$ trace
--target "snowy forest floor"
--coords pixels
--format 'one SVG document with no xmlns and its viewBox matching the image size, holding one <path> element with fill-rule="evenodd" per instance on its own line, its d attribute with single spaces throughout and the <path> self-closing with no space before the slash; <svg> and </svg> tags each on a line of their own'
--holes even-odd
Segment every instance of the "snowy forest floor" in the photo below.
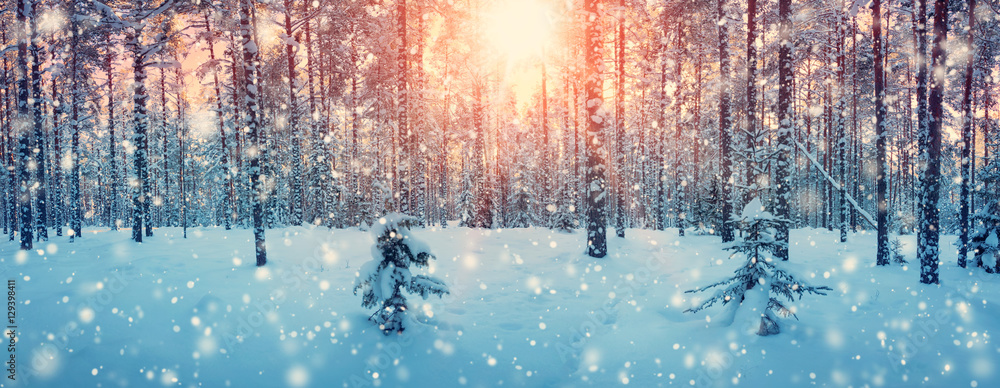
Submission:
<svg viewBox="0 0 1000 388">
<path fill-rule="evenodd" d="M 911 266 L 874 267 L 875 237 L 870 233 L 851 234 L 849 244 L 837 244 L 837 233 L 819 229 L 800 229 L 792 232 L 791 260 L 783 265 L 802 279 L 833 288 L 828 296 L 809 296 L 793 304 L 799 319 L 782 319 L 782 334 L 762 338 L 745 332 L 745 323 L 722 326 L 706 318 L 723 312 L 718 306 L 698 314 L 682 313 L 705 296 L 682 292 L 728 277 L 743 260 L 729 259 L 717 236 L 677 236 L 677 231 L 628 230 L 625 240 L 609 236 L 609 257 L 596 260 L 583 255 L 584 234 L 564 234 L 537 228 L 507 230 L 433 229 L 414 230 L 438 257 L 429 269 L 452 288 L 443 299 L 410 297 L 411 311 L 426 323 L 387 338 L 366 319 L 370 314 L 352 292 L 356 270 L 371 258 L 372 237 L 366 231 L 292 227 L 267 231 L 269 262 L 263 269 L 254 266 L 251 230 L 191 229 L 185 241 L 179 228 L 161 228 L 144 244 L 131 243 L 129 230 L 84 229 L 84 238 L 70 245 L 62 236 L 36 245 L 37 251 L 19 251 L 16 242 L 0 241 L 0 268 L 7 279 L 17 280 L 19 343 L 18 382 L 3 379 L 0 387 L 169 386 L 193 387 L 370 386 L 665 386 L 869 386 L 1000 387 L 1000 346 L 991 337 L 1000 326 L 1000 276 L 956 267 L 952 235 L 942 238 L 941 286 L 919 285 L 919 270 L 913 262 L 916 236 L 900 236 Z"/>
</svg>

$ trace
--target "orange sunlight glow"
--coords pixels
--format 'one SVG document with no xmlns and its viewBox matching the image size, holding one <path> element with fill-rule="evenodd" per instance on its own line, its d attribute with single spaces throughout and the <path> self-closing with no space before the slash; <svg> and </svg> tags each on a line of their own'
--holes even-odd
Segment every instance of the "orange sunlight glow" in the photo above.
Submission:
<svg viewBox="0 0 1000 388">
<path fill-rule="evenodd" d="M 487 18 L 486 34 L 493 47 L 502 55 L 512 62 L 518 62 L 536 56 L 540 57 L 544 46 L 551 40 L 552 30 L 549 10 L 536 0 L 512 0 L 498 2 Z"/>
</svg>

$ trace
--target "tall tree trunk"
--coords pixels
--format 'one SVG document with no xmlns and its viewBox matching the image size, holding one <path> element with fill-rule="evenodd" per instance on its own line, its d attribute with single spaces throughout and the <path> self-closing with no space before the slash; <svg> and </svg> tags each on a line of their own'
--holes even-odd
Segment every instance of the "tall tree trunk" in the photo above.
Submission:
<svg viewBox="0 0 1000 388">
<path fill-rule="evenodd" d="M 665 156 L 668 151 L 665 139 L 667 112 L 667 93 L 666 89 L 668 77 L 668 51 L 669 47 L 667 43 L 668 13 L 662 13 L 662 36 L 659 48 L 660 60 L 660 74 L 658 96 L 658 113 L 656 142 L 658 149 L 654 157 L 654 170 L 656 174 L 654 181 L 656 188 L 655 193 L 655 211 L 656 230 L 664 230 L 667 225 L 667 206 L 665 189 L 666 173 L 664 166 L 666 160 Z"/>
<path fill-rule="evenodd" d="M 71 126 L 72 134 L 70 155 L 72 160 L 70 192 L 70 230 L 70 241 L 72 242 L 77 238 L 82 236 L 82 208 L 80 181 L 80 150 L 79 146 L 80 134 L 80 124 L 79 109 L 84 97 L 82 88 L 80 84 L 79 43 L 79 34 L 72 34 L 70 51 L 71 51 Z M 76 18 L 72 18 L 72 31 L 78 31 L 79 27 Z M 137 87 L 136 92 L 140 92 Z"/>
<path fill-rule="evenodd" d="M 291 195 L 289 210 L 290 221 L 291 225 L 301 225 L 303 218 L 302 159 L 301 152 L 302 143 L 300 129 L 300 114 L 297 103 L 296 82 L 296 55 L 294 50 L 292 24 L 291 20 L 292 0 L 284 0 L 284 23 L 286 38 L 285 52 L 287 61 L 288 81 L 288 116 L 287 127 L 291 140 L 291 171 L 290 175 L 291 183 L 290 187 Z"/>
<path fill-rule="evenodd" d="M 63 215 L 64 211 L 63 206 L 64 201 L 63 198 L 62 169 L 59 163 L 62 153 L 62 143 L 61 145 L 62 132 L 60 120 L 63 108 L 57 88 L 58 83 L 53 75 L 51 92 L 53 102 L 52 107 L 53 127 L 53 164 L 51 180 L 52 184 L 52 202 L 51 206 L 53 222 L 56 229 L 56 236 L 63 236 Z"/>
<path fill-rule="evenodd" d="M 598 10 L 599 0 L 584 0 L 584 12 L 586 20 L 585 35 L 586 102 L 587 120 L 586 147 L 586 170 L 587 226 L 587 254 L 592 257 L 601 258 L 607 254 L 606 231 L 606 179 L 604 151 L 604 133 L 606 118 L 602 110 L 603 100 L 602 94 L 603 88 L 600 72 L 602 59 L 601 52 L 601 31 Z"/>
<path fill-rule="evenodd" d="M 179 180 L 178 185 L 180 193 L 180 225 L 183 231 L 183 238 L 187 238 L 188 217 L 187 216 L 187 191 L 185 185 L 185 168 L 186 158 L 184 142 L 184 138 L 187 132 L 185 116 L 185 88 L 184 75 L 180 68 L 175 68 L 179 92 L 177 93 L 178 131 L 178 160 Z"/>
<path fill-rule="evenodd" d="M 779 26 L 779 47 L 778 70 L 779 83 L 778 102 L 778 115 L 779 125 L 777 141 L 777 156 L 775 166 L 776 201 L 774 207 L 775 215 L 780 218 L 790 219 L 789 203 L 791 192 L 791 178 L 793 140 L 792 136 L 794 127 L 791 104 L 793 75 L 792 70 L 792 45 L 791 0 L 779 0 L 778 20 Z M 775 253 L 775 258 L 788 261 L 789 223 L 780 223 L 775 237 L 778 247 Z"/>
<path fill-rule="evenodd" d="M 721 205 L 721 216 L 720 234 L 723 242 L 731 242 L 735 238 L 733 228 L 728 221 L 733 212 L 732 204 L 733 178 L 731 168 L 731 139 L 732 123 L 730 115 L 730 108 L 731 100 L 729 86 L 729 65 L 728 32 L 727 23 L 718 23 L 719 68 L 720 74 L 719 109 L 719 140 L 721 177 L 720 178 Z M 717 5 L 718 20 L 722 20 L 725 16 L 725 0 L 718 0 Z"/>
<path fill-rule="evenodd" d="M 20 159 L 18 167 L 19 191 L 18 200 L 20 207 L 20 249 L 25 250 L 32 249 L 32 242 L 33 229 L 32 222 L 31 173 L 29 166 L 33 164 L 31 141 L 28 123 L 30 115 L 29 105 L 28 52 L 28 35 L 19 36 L 18 42 L 17 71 L 18 81 L 17 114 L 15 120 L 16 132 L 19 137 L 19 153 Z M 31 9 L 29 3 L 35 0 L 18 0 L 17 7 L 17 17 L 19 28 L 28 29 L 27 20 Z"/>
<path fill-rule="evenodd" d="M 965 268 L 968 254 L 969 233 L 970 223 L 969 219 L 971 202 L 971 177 L 973 170 L 971 164 L 971 160 L 973 156 L 973 134 L 972 87 L 974 68 L 975 49 L 974 34 L 976 21 L 975 16 L 976 0 L 968 0 L 968 26 L 967 41 L 969 52 L 966 59 L 966 64 L 962 106 L 963 112 L 962 142 L 961 177 L 962 178 L 960 204 L 960 227 L 958 261 L 960 267 Z"/>
<path fill-rule="evenodd" d="M 159 172 L 163 177 L 164 187 L 160 197 L 162 202 L 158 209 L 159 220 L 157 224 L 161 226 L 175 226 L 174 219 L 174 212 L 171 206 L 170 177 L 168 159 L 168 133 L 167 129 L 168 125 L 167 120 L 169 114 L 168 111 L 166 93 L 166 76 L 164 67 L 159 67 L 160 79 L 160 107 L 161 111 L 160 122 L 160 131 L 162 134 L 161 142 L 162 148 L 161 155 L 162 167 Z M 147 229 L 147 236 L 149 235 L 150 229 Z"/>
<path fill-rule="evenodd" d="M 886 145 L 887 137 L 885 125 L 885 118 L 886 114 L 884 76 L 881 31 L 881 0 L 874 0 L 873 7 L 873 43 L 875 90 L 875 99 L 876 121 L 875 125 L 876 137 L 876 184 L 877 222 L 877 265 L 888 265 L 890 261 L 889 257 L 888 234 L 888 204 L 886 199 L 887 189 L 888 170 L 886 152 Z"/>
<path fill-rule="evenodd" d="M 839 15 L 836 22 L 837 56 L 837 83 L 838 81 L 836 108 L 836 123 L 838 176 L 840 181 L 839 192 L 839 238 L 842 243 L 847 241 L 850 211 L 847 200 L 847 182 L 848 178 L 847 167 L 848 140 L 846 128 L 846 93 L 845 72 L 846 66 L 845 45 L 846 22 L 843 15 Z"/>
<path fill-rule="evenodd" d="M 249 152 L 251 195 L 252 213 L 255 245 L 256 265 L 261 266 L 266 265 L 266 257 L 265 234 L 263 223 L 262 194 L 263 188 L 261 180 L 262 176 L 261 172 L 260 159 L 264 145 L 261 141 L 259 118 L 259 109 L 257 97 L 259 92 L 257 79 L 258 71 L 258 46 L 254 41 L 255 30 L 250 21 L 250 12 L 251 4 L 255 0 L 240 0 L 240 28 L 242 44 L 243 58 L 244 80 L 241 84 L 245 98 L 246 110 L 245 125 L 248 130 L 248 136 L 253 145 Z"/>
<path fill-rule="evenodd" d="M 205 12 L 204 19 L 208 40 L 206 50 L 214 67 L 212 71 L 217 124 L 220 136 L 220 162 L 224 177 L 224 184 L 225 195 L 223 205 L 223 221 L 225 230 L 230 230 L 233 218 L 237 215 L 233 207 L 233 188 L 232 169 L 229 162 L 229 149 L 227 145 L 227 138 L 223 113 L 222 93 L 219 81 L 218 72 L 221 68 L 215 63 L 214 44 L 215 40 L 211 27 L 211 21 L 209 17 L 209 13 Z"/>
<path fill-rule="evenodd" d="M 929 98 L 929 123 L 926 134 L 921 139 L 927 142 L 921 146 L 922 169 L 921 180 L 921 190 L 924 194 L 921 205 L 921 217 L 917 251 L 917 257 L 921 264 L 921 284 L 938 284 L 939 248 L 939 212 L 937 205 L 940 193 L 940 164 L 942 135 L 941 131 L 943 116 L 943 92 L 946 75 L 944 71 L 934 71 Z M 934 34 L 931 69 L 946 66 L 946 53 L 945 48 L 947 29 L 947 0 L 935 0 Z"/>
<path fill-rule="evenodd" d="M 673 162 L 674 176 L 673 209 L 675 220 L 675 225 L 678 229 L 679 236 L 684 236 L 685 222 L 686 215 L 683 210 L 686 206 L 685 189 L 686 184 L 683 163 L 682 147 L 681 140 L 685 122 L 683 108 L 685 97 L 684 93 L 683 58 L 687 56 L 687 51 L 684 47 L 684 41 L 685 31 L 682 23 L 678 23 L 676 39 L 678 49 L 674 64 L 675 89 L 673 102 L 674 108 L 674 141 Z"/>
<path fill-rule="evenodd" d="M 109 213 L 110 225 L 111 230 L 118 230 L 118 186 L 120 182 L 119 178 L 117 154 L 117 139 L 115 131 L 115 104 L 113 82 L 114 50 L 108 50 L 105 60 L 105 70 L 108 76 L 108 118 L 109 140 L 109 166 L 111 179 L 110 180 L 110 197 L 107 203 L 107 212 Z"/>
<path fill-rule="evenodd" d="M 42 60 L 38 43 L 37 0 L 31 2 L 31 8 L 30 51 L 32 59 L 31 70 L 31 76 L 32 114 L 33 118 L 35 146 L 33 151 L 35 160 L 35 183 L 37 187 L 35 191 L 35 225 L 37 233 L 36 237 L 37 241 L 48 241 L 47 222 L 47 189 L 48 183 L 46 177 L 47 170 L 46 163 L 46 154 L 47 150 L 46 137 L 43 126 L 44 119 L 42 108 L 43 101 L 41 90 L 42 73 L 40 69 Z"/>
<path fill-rule="evenodd" d="M 398 157 L 399 161 L 396 167 L 398 172 L 397 179 L 398 179 L 400 211 L 405 214 L 412 214 L 413 210 L 410 206 L 410 177 L 409 172 L 410 162 L 413 157 L 411 150 L 411 132 L 407 121 L 408 105 L 407 85 L 408 77 L 408 62 L 407 57 L 408 53 L 406 0 L 399 0 L 397 4 L 397 16 L 398 37 L 397 64 L 398 68 L 397 81 L 397 115 L 398 133 L 397 137 L 401 147 Z"/>
<path fill-rule="evenodd" d="M 617 43 L 616 68 L 615 116 L 616 120 L 615 125 L 615 174 L 617 182 L 614 189 L 615 197 L 615 219 L 616 237 L 625 238 L 626 219 L 625 190 L 628 185 L 625 176 L 625 112 L 624 108 L 625 88 L 625 72 L 624 68 L 625 56 L 625 29 L 624 25 L 625 11 L 625 0 L 619 0 L 618 4 L 619 10 L 619 16 L 616 41 Z M 679 231 L 683 236 L 683 227 Z"/>
<path fill-rule="evenodd" d="M 747 0 L 747 47 L 746 80 L 747 116 L 746 120 L 747 148 L 755 152 L 763 145 L 759 143 L 763 139 L 763 134 L 758 133 L 757 120 L 757 100 L 756 71 L 757 67 L 756 28 L 756 22 L 757 4 L 756 0 Z M 743 204 L 747 203 L 759 194 L 755 188 L 758 183 L 757 172 L 759 167 L 753 161 L 746 165 L 746 175 L 748 189 L 743 197 Z"/>
</svg>

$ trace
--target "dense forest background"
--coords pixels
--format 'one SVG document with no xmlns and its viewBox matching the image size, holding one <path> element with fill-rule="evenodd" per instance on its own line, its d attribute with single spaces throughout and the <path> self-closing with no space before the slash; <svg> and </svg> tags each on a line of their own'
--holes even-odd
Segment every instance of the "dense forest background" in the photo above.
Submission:
<svg viewBox="0 0 1000 388">
<path fill-rule="evenodd" d="M 755 197 L 794 227 L 841 229 L 843 242 L 855 231 L 869 229 L 879 232 L 878 263 L 888 263 L 888 234 L 921 233 L 919 256 L 936 267 L 937 233 L 962 234 L 961 250 L 982 242 L 1000 220 L 1000 134 L 996 96 L 1000 79 L 1000 8 L 995 2 L 957 1 L 692 1 L 283 0 L 182 0 L 92 1 L 6 0 L 0 22 L 3 85 L 0 91 L 2 229 L 25 249 L 52 235 L 79 238 L 83 227 L 132 228 L 134 241 L 153 236 L 156 226 L 255 228 L 260 265 L 266 228 L 305 224 L 336 228 L 370 225 L 391 210 L 413 215 L 423 225 L 499 228 L 538 226 L 570 231 L 586 226 L 591 256 L 603 256 L 606 225 L 622 236 L 627 228 L 678 229 L 680 233 L 721 234 L 724 241 L 735 238 L 727 219 Z"/>
</svg>

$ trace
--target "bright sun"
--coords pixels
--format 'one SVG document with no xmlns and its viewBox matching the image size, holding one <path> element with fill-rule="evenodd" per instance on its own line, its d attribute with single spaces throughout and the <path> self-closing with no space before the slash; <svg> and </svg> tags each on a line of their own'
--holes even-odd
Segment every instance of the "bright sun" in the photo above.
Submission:
<svg viewBox="0 0 1000 388">
<path fill-rule="evenodd" d="M 500 1 L 487 18 L 487 23 L 486 33 L 494 48 L 510 60 L 516 62 L 540 55 L 544 46 L 549 40 L 551 32 L 550 14 L 544 5 L 540 4 L 535 0 L 512 0 L 508 1 Z"/>
</svg>

